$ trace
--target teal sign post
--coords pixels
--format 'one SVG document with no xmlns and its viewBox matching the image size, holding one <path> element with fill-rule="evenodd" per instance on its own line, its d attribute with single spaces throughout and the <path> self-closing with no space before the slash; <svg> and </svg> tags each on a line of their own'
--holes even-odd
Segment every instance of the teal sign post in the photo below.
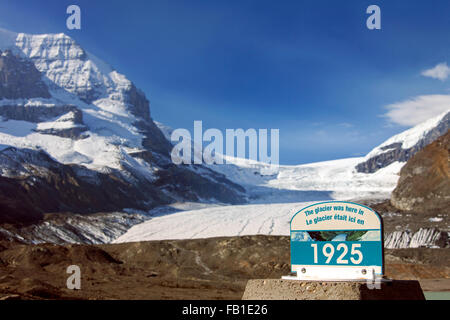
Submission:
<svg viewBox="0 0 450 320">
<path fill-rule="evenodd" d="M 291 251 L 291 271 L 297 274 L 296 279 L 311 280 L 357 280 L 382 278 L 384 274 L 383 227 L 381 216 L 373 210 L 365 206 L 350 202 L 336 201 L 331 201 L 317 204 L 304 208 L 295 214 L 290 223 Z"/>
</svg>

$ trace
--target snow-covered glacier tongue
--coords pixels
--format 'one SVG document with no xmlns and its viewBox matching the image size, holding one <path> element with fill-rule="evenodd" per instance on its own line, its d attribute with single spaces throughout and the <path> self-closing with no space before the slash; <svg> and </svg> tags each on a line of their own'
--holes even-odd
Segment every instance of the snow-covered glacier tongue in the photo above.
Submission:
<svg viewBox="0 0 450 320">
<path fill-rule="evenodd" d="M 66 34 L 51 34 L 35 35 L 12 32 L 0 29 L 0 189 L 0 221 L 16 224 L 30 224 L 45 219 L 45 213 L 76 213 L 115 212 L 130 208 L 136 211 L 145 212 L 154 207 L 179 201 L 210 201 L 222 203 L 243 203 L 245 199 L 244 189 L 211 169 L 188 166 L 177 166 L 171 163 L 169 153 L 172 146 L 152 120 L 148 99 L 130 80 L 84 49 Z"/>
<path fill-rule="evenodd" d="M 444 216 L 433 217 L 433 213 L 415 215 L 407 212 L 398 213 L 395 208 L 386 207 L 386 203 L 397 184 L 400 171 L 408 158 L 394 157 L 389 162 L 381 164 L 379 168 L 373 172 L 362 172 L 358 169 L 361 163 L 372 163 L 380 155 L 389 150 L 387 146 L 397 143 L 407 149 L 418 148 L 449 130 L 448 113 L 445 113 L 391 138 L 365 157 L 336 160 L 293 166 L 280 166 L 278 174 L 272 175 L 262 175 L 260 170 L 265 164 L 245 159 L 227 158 L 227 165 L 210 165 L 210 168 L 223 174 L 229 179 L 244 186 L 247 190 L 251 204 L 240 206 L 212 207 L 158 216 L 132 227 L 114 242 L 125 242 L 151 240 L 204 238 L 218 236 L 236 236 L 262 234 L 271 235 L 289 235 L 289 222 L 295 212 L 311 204 L 326 200 L 362 200 L 369 205 L 375 205 L 385 219 L 388 226 L 385 230 L 386 248 L 448 247 L 448 226 Z M 161 125 L 166 134 L 170 134 L 171 129 Z M 368 238 L 374 235 L 366 234 Z M 300 233 L 299 237 L 306 236 Z"/>
</svg>

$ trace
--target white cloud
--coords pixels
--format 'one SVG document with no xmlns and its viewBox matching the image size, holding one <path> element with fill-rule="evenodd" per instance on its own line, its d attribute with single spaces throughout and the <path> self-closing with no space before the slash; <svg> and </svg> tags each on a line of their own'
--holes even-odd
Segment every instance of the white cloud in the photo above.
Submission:
<svg viewBox="0 0 450 320">
<path fill-rule="evenodd" d="M 424 76 L 429 77 L 443 81 L 447 79 L 449 77 L 450 73 L 450 69 L 447 64 L 447 63 L 444 62 L 437 65 L 433 68 L 423 71 L 422 74 Z"/>
<path fill-rule="evenodd" d="M 450 95 L 422 95 L 424 96 L 419 96 L 412 99 L 392 104 L 386 107 L 389 111 L 384 116 L 386 117 L 393 123 L 405 126 L 414 126 L 435 116 L 438 116 L 446 111 L 450 111 Z"/>
</svg>

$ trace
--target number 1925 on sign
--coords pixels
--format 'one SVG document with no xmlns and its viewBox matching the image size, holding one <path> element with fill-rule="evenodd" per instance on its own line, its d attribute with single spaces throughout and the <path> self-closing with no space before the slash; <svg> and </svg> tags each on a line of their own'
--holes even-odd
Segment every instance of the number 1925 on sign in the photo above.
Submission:
<svg viewBox="0 0 450 320">
<path fill-rule="evenodd" d="M 295 241 L 290 243 L 293 248 L 294 255 L 292 258 L 295 264 L 304 265 L 345 265 L 350 266 L 371 265 L 378 262 L 380 255 L 379 251 L 380 247 L 378 243 L 370 241 L 357 241 L 353 242 L 343 241 L 319 241 L 311 242 Z M 301 254 L 294 254 L 297 252 L 301 252 Z"/>
</svg>

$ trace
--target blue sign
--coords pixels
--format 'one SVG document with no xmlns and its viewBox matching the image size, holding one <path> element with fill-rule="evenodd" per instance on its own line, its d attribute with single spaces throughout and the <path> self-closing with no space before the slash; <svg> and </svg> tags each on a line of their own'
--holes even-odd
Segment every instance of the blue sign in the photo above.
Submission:
<svg viewBox="0 0 450 320">
<path fill-rule="evenodd" d="M 380 278 L 384 273 L 384 263 L 382 219 L 376 212 L 365 206 L 350 202 L 336 201 L 331 201 L 317 204 L 304 208 L 295 214 L 291 221 L 291 269 L 300 277 L 307 279 L 331 278 L 336 279 L 344 278 L 363 279 L 375 276 Z"/>
</svg>

